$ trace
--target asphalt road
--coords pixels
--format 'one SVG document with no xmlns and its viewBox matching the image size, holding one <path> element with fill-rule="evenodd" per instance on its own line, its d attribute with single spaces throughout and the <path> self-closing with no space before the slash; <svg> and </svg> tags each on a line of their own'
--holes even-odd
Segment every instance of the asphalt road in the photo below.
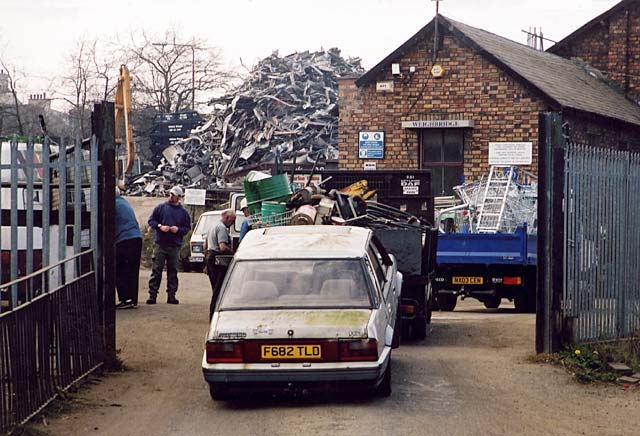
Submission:
<svg viewBox="0 0 640 436">
<path fill-rule="evenodd" d="M 204 274 L 186 273 L 180 275 L 179 306 L 164 304 L 166 294 L 160 294 L 157 306 L 141 305 L 138 309 L 118 311 L 117 343 L 127 371 L 94 377 L 73 395 L 64 412 L 54 417 L 36 418 L 35 428 L 51 435 L 273 435 L 623 435 L 640 435 L 640 389 L 627 390 L 617 387 L 579 385 L 560 368 L 533 362 L 535 315 L 515 314 L 512 304 L 489 312 L 473 299 L 461 302 L 454 313 L 436 313 L 426 341 L 404 344 L 393 353 L 393 392 L 390 398 L 378 398 L 371 395 L 319 395 L 306 398 L 247 398 L 227 403 L 211 401 L 200 367 L 207 322 L 210 287 Z M 148 271 L 143 271 L 141 291 L 145 289 Z"/>
</svg>

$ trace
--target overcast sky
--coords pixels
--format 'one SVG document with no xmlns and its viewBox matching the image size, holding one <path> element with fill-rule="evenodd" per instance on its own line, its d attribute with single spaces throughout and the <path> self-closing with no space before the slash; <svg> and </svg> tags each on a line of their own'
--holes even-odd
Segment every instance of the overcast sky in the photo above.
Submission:
<svg viewBox="0 0 640 436">
<path fill-rule="evenodd" d="M 238 65 L 241 58 L 245 65 L 252 65 L 275 50 L 284 55 L 297 51 L 315 51 L 321 48 L 339 47 L 344 55 L 361 57 L 365 68 L 370 68 L 399 46 L 433 18 L 435 11 L 435 1 L 429 0 L 161 0 L 0 0 L 0 55 L 30 76 L 30 93 L 42 92 L 43 80 L 60 73 L 62 64 L 77 40 L 103 35 L 124 34 L 137 29 L 160 32 L 174 25 L 187 37 L 193 36 L 205 38 L 210 45 L 221 48 L 228 64 Z M 442 0 L 439 12 L 448 17 L 526 44 L 526 36 L 521 30 L 535 27 L 541 28 L 547 38 L 558 41 L 620 1 L 616 0 Z"/>
</svg>

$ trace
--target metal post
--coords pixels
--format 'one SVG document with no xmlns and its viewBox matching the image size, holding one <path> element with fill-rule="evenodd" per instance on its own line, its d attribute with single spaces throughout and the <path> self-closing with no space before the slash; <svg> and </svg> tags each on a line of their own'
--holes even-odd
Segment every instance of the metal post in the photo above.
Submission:
<svg viewBox="0 0 640 436">
<path fill-rule="evenodd" d="M 563 323 L 561 303 L 563 290 L 564 248 L 564 223 L 563 212 L 564 190 L 564 139 L 562 135 L 562 116 L 557 113 L 541 113 L 539 117 L 539 169 L 538 210 L 539 223 L 538 228 L 538 281 L 536 327 L 536 353 L 558 351 L 562 344 L 562 329 Z"/>
<path fill-rule="evenodd" d="M 102 206 L 99 225 L 101 232 L 98 247 L 102 261 L 95 265 L 97 271 L 102 274 L 102 278 L 99 282 L 99 303 L 103 319 L 105 347 L 105 364 L 109 366 L 115 364 L 116 360 L 115 278 L 115 144 L 115 117 L 114 104 L 109 102 L 104 102 L 94 105 L 93 120 L 93 130 L 98 139 L 99 153 L 102 163 L 99 180 L 102 189 L 99 193 L 99 202 Z"/>
<path fill-rule="evenodd" d="M 192 110 L 195 110 L 195 48 L 194 44 L 190 44 L 190 45 L 192 52 Z"/>
<path fill-rule="evenodd" d="M 11 247 L 10 274 L 10 281 L 16 280 L 18 273 L 18 256 L 14 255 L 18 252 L 18 207 L 17 203 L 18 199 L 17 195 L 18 185 L 17 187 L 18 177 L 17 155 L 19 151 L 17 136 L 11 142 L 11 168 L 10 172 L 11 176 L 10 202 L 11 206 L 10 216 L 11 228 L 10 232 L 11 236 Z M 17 292 L 17 285 L 12 285 L 11 290 L 11 307 L 14 308 L 17 306 L 18 297 Z"/>
</svg>

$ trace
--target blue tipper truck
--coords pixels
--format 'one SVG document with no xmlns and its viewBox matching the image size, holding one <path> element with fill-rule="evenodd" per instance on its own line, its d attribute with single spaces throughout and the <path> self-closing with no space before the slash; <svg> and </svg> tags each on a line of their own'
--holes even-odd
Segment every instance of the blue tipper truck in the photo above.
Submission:
<svg viewBox="0 0 640 436">
<path fill-rule="evenodd" d="M 431 284 L 438 308 L 443 311 L 453 311 L 459 298 L 473 297 L 484 303 L 486 308 L 498 308 L 503 298 L 513 301 L 517 312 L 535 312 L 536 296 L 536 280 L 537 234 L 527 234 L 526 225 L 517 227 L 513 233 L 442 233 L 438 234 L 436 266 Z"/>
</svg>

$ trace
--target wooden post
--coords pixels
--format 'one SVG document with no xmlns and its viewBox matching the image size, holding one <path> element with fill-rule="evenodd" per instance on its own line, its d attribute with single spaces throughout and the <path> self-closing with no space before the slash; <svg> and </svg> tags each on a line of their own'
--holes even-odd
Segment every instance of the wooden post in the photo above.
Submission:
<svg viewBox="0 0 640 436">
<path fill-rule="evenodd" d="M 98 252 L 99 265 L 95 266 L 98 277 L 98 287 L 99 305 L 103 323 L 105 347 L 105 366 L 110 367 L 117 365 L 116 352 L 115 285 L 115 108 L 113 103 L 105 101 L 99 104 L 95 104 L 92 116 L 93 134 L 97 137 L 99 158 L 101 165 L 99 171 L 99 202 L 100 206 L 99 225 L 101 232 L 98 236 L 98 247 L 94 247 Z"/>
</svg>

